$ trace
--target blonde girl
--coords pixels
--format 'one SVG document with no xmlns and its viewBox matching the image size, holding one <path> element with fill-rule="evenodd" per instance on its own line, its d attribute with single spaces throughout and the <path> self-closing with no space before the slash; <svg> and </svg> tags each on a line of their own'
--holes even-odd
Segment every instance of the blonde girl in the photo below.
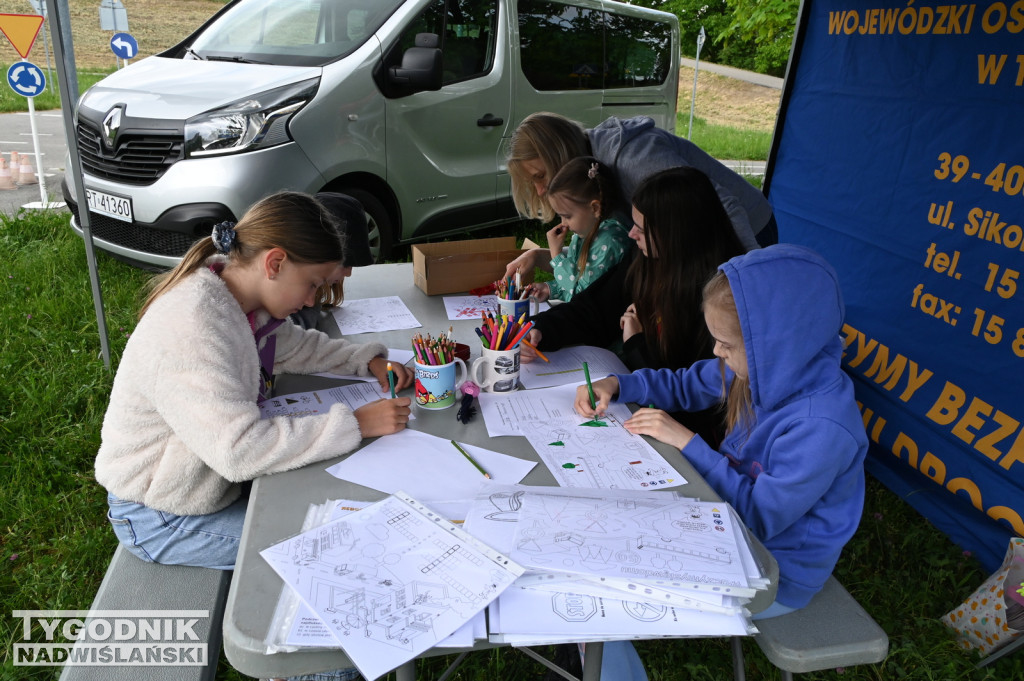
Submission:
<svg viewBox="0 0 1024 681">
<path fill-rule="evenodd" d="M 641 370 L 628 375 L 610 376 L 593 384 L 598 408 L 591 409 L 586 389 L 577 393 L 576 408 L 584 416 L 603 411 L 611 399 L 656 407 L 638 409 L 624 425 L 630 432 L 648 435 L 677 448 L 721 497 L 734 506 L 748 527 L 775 557 L 781 570 L 776 602 L 757 617 L 775 616 L 804 607 L 823 586 L 835 566 L 844 545 L 856 531 L 864 502 L 864 461 L 868 443 L 850 380 L 840 367 L 844 306 L 835 270 L 813 250 L 791 244 L 778 244 L 733 258 L 723 264 L 704 289 L 704 315 L 717 359 L 703 360 L 684 370 Z M 704 409 L 724 402 L 727 433 L 717 449 L 670 416 L 665 411 Z"/>
<path fill-rule="evenodd" d="M 259 476 L 298 467 L 342 454 L 357 447 L 361 439 L 403 429 L 409 417 L 409 398 L 383 399 L 352 411 L 338 403 L 325 413 L 301 418 L 279 417 L 262 419 L 258 403 L 268 395 L 274 373 L 330 372 L 376 376 L 383 392 L 387 388 L 386 347 L 378 343 L 356 344 L 281 321 L 313 301 L 317 291 L 344 261 L 344 248 L 335 220 L 319 201 L 306 194 L 284 191 L 257 202 L 236 224 L 222 223 L 192 247 L 175 269 L 156 280 L 143 306 L 140 319 L 127 344 L 113 384 L 95 466 L 97 479 L 108 491 L 109 517 L 116 535 L 129 551 L 146 561 L 231 569 L 235 562 L 247 502 L 245 483 Z M 410 373 L 398 366 L 397 384 L 401 389 L 412 383 Z"/>
</svg>

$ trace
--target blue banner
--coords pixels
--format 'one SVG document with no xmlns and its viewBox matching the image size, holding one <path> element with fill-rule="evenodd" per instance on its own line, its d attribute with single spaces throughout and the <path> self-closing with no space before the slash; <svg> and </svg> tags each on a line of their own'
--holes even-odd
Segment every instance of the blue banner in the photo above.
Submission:
<svg viewBox="0 0 1024 681">
<path fill-rule="evenodd" d="M 999 566 L 1010 536 L 1024 534 L 1024 164 L 1024 1 L 957 5 L 910 1 L 874 4 L 850 0 L 805 0 L 765 186 L 779 224 L 780 240 L 807 244 L 825 255 L 839 272 L 847 307 L 844 366 L 855 381 L 865 425 L 872 443 L 869 469 L 992 571 Z"/>
</svg>

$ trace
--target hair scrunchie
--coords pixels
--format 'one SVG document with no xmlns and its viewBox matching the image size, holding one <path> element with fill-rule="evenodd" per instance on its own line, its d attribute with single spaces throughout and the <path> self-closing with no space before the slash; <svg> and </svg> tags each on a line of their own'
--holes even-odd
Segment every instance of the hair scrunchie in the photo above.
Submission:
<svg viewBox="0 0 1024 681">
<path fill-rule="evenodd" d="M 236 222 L 224 221 L 215 225 L 212 229 L 211 238 L 215 247 L 218 252 L 225 255 L 229 253 L 236 239 L 237 234 L 234 228 Z"/>
<path fill-rule="evenodd" d="M 598 175 L 599 164 L 595 162 L 591 164 L 589 169 L 587 173 L 589 179 L 595 179 Z"/>
</svg>

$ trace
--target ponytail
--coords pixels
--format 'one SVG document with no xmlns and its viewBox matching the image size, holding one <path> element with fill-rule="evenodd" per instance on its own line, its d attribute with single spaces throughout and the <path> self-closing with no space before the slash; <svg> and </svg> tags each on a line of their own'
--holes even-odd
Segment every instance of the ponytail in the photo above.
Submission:
<svg viewBox="0 0 1024 681">
<path fill-rule="evenodd" d="M 226 258 L 227 264 L 243 266 L 250 264 L 261 253 L 272 248 L 281 248 L 290 259 L 298 263 L 311 264 L 342 262 L 344 255 L 344 238 L 335 217 L 314 197 L 300 192 L 282 191 L 262 199 L 249 208 L 236 225 L 229 222 L 215 225 L 210 235 L 194 243 L 176 267 L 170 271 L 153 279 L 139 315 L 143 316 L 155 300 L 207 263 L 210 258 L 219 253 Z"/>
</svg>

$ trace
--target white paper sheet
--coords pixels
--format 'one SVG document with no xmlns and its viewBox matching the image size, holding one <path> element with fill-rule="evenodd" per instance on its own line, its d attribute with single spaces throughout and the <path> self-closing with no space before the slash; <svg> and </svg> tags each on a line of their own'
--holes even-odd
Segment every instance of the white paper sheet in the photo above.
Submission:
<svg viewBox="0 0 1024 681">
<path fill-rule="evenodd" d="M 735 632 L 739 635 L 749 633 L 746 612 L 736 599 L 688 591 L 687 598 L 675 599 L 671 605 L 634 598 L 596 582 L 562 580 L 561 584 L 576 587 L 573 591 L 541 582 L 546 590 L 524 589 L 519 585 L 531 583 L 531 572 L 522 576 L 488 608 L 490 629 L 489 641 L 522 645 L 554 643 L 566 640 L 604 640 L 650 638 L 665 636 L 712 635 Z M 531 491 L 567 498 L 580 497 L 600 501 L 609 493 L 603 490 L 570 490 L 559 488 L 542 488 L 519 485 L 496 485 L 482 491 L 474 502 L 466 519 L 465 528 L 495 548 L 508 552 L 513 548 L 523 497 Z M 645 504 L 653 496 L 644 492 L 615 492 L 620 502 Z M 676 501 L 688 501 L 676 493 L 667 490 L 654 496 Z M 536 619 L 533 629 L 528 623 L 535 615 Z M 647 621 L 645 625 L 633 626 L 637 621 Z"/>
<path fill-rule="evenodd" d="M 577 384 L 568 384 L 547 388 L 515 391 L 511 393 L 495 393 L 481 392 L 478 398 L 489 436 L 521 435 L 519 424 L 526 421 L 548 421 L 569 418 L 581 423 L 592 420 L 577 414 L 573 407 L 575 399 Z M 632 415 L 628 407 L 621 403 L 611 403 L 607 413 L 620 422 L 627 420 Z"/>
<path fill-rule="evenodd" d="M 748 634 L 748 620 L 744 615 L 701 612 L 658 603 L 627 601 L 575 593 L 548 593 L 512 586 L 498 598 L 501 615 L 500 629 L 494 632 L 509 635 L 536 634 L 557 635 L 566 638 L 605 636 L 612 640 L 634 637 L 665 636 L 735 636 Z"/>
<path fill-rule="evenodd" d="M 282 643 L 290 650 L 301 648 L 338 648 L 341 644 L 316 613 L 299 598 L 298 593 L 291 587 L 285 584 L 270 628 L 280 627 L 285 632 L 281 641 L 268 641 L 272 647 L 268 652 L 280 652 Z M 303 527 L 305 531 L 369 506 L 372 502 L 348 500 L 335 500 L 312 506 Z M 471 647 L 475 639 L 485 639 L 487 634 L 485 613 L 482 611 L 446 639 L 438 643 L 436 647 Z M 430 506 L 436 511 L 440 512 L 451 504 L 443 503 Z M 451 503 L 467 509 L 471 501 L 464 500 Z M 455 514 L 461 519 L 466 514 L 460 511 Z"/>
<path fill-rule="evenodd" d="M 660 582 L 669 587 L 748 598 L 755 596 L 756 588 L 750 585 L 738 547 L 729 504 L 675 499 L 666 495 L 652 494 L 647 498 L 619 497 L 612 491 L 605 497 L 552 495 L 532 491 L 522 495 L 513 549 L 509 554 L 530 570 L 560 572 L 626 583 L 629 589 L 641 596 Z M 670 595 L 663 590 L 657 592 L 659 602 L 672 603 Z"/>
<path fill-rule="evenodd" d="M 367 299 L 345 300 L 340 307 L 333 308 L 332 312 L 341 334 L 346 336 L 364 333 L 388 331 L 421 327 L 421 325 L 398 295 Z"/>
<path fill-rule="evenodd" d="M 377 440 L 356 451 L 342 461 L 327 468 L 327 472 L 336 477 L 388 493 L 402 490 L 424 502 L 475 497 L 481 485 L 490 482 L 451 444 L 450 440 L 413 430 L 406 429 Z M 518 483 L 535 467 L 536 463 L 471 445 L 459 443 L 490 476 L 493 482 Z"/>
<path fill-rule="evenodd" d="M 549 361 L 545 362 L 539 358 L 531 362 L 521 364 L 520 381 L 526 389 L 543 388 L 571 383 L 578 384 L 586 379 L 581 365 L 586 361 L 591 378 L 596 381 L 610 374 L 628 374 L 628 370 L 616 354 L 609 350 L 592 346 L 574 346 L 544 353 Z"/>
<path fill-rule="evenodd" d="M 382 393 L 379 384 L 360 382 L 332 388 L 275 396 L 267 399 L 259 405 L 262 418 L 285 416 L 298 417 L 329 412 L 332 404 L 339 403 L 345 404 L 352 412 L 365 404 L 389 397 L 388 393 Z M 415 414 L 410 413 L 410 420 L 415 419 Z"/>
<path fill-rule="evenodd" d="M 412 350 L 389 348 L 387 358 L 390 362 L 403 365 L 412 360 L 415 355 Z M 320 372 L 313 375 L 331 378 L 345 379 L 366 382 L 376 382 L 377 378 L 372 375 L 367 376 L 349 375 L 342 375 L 329 372 Z"/>
<path fill-rule="evenodd" d="M 340 642 L 343 650 L 367 679 L 375 679 L 439 643 L 469 621 L 521 574 L 522 568 L 403 493 L 397 494 L 332 522 L 275 545 L 260 553 L 283 579 L 294 587 Z"/>
<path fill-rule="evenodd" d="M 602 426 L 588 425 L 592 420 L 581 423 L 574 419 L 563 418 L 546 421 L 524 421 L 519 424 L 521 434 L 526 437 L 561 487 L 645 490 L 654 490 L 686 484 L 686 480 L 666 461 L 664 457 L 640 436 L 630 433 L 614 418 L 607 416 L 598 422 Z"/>
<path fill-rule="evenodd" d="M 555 387 L 501 394 L 481 393 L 479 399 L 484 420 L 490 436 L 525 435 L 561 487 L 607 488 L 649 490 L 682 485 L 687 481 L 644 439 L 625 430 L 621 424 L 632 415 L 624 403 L 612 403 L 603 419 L 594 419 L 581 416 L 573 410 L 577 386 L 569 384 Z"/>
</svg>

